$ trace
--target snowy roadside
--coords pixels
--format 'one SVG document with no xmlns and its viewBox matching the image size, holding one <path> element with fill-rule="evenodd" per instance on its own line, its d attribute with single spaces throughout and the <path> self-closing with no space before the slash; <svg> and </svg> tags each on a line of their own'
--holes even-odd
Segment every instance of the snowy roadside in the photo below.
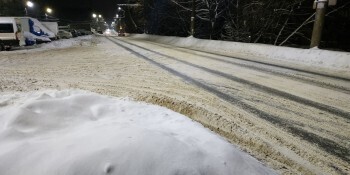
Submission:
<svg viewBox="0 0 350 175">
<path fill-rule="evenodd" d="M 258 44 L 244 43 L 210 40 L 199 39 L 191 37 L 186 38 L 151 35 L 139 34 L 134 34 L 129 36 L 130 38 L 145 40 L 172 45 L 179 47 L 183 47 L 205 51 L 235 57 L 276 65 L 299 69 L 319 73 L 346 78 L 350 79 L 350 52 L 328 51 L 315 48 L 311 49 L 302 49 L 286 47 L 282 47 L 263 44 Z"/>
<path fill-rule="evenodd" d="M 88 35 L 90 36 L 83 36 L 75 38 L 67 39 L 63 39 L 54 41 L 47 43 L 40 44 L 32 46 L 25 46 L 14 48 L 13 51 L 7 52 L 3 52 L 0 54 L 13 53 L 34 52 L 56 49 L 61 49 L 78 46 L 88 46 L 95 45 L 99 43 L 98 39 L 94 36 L 92 35 Z"/>
<path fill-rule="evenodd" d="M 52 90 L 26 93 L 19 93 L 0 96 L 0 171 L 2 175 L 23 174 L 78 174 L 93 175 L 98 174 L 159 175 L 192 174 L 212 175 L 237 174 L 276 174 L 247 154 L 234 147 L 216 134 L 205 128 L 201 125 L 182 115 L 165 108 L 124 99 L 115 98 L 78 90 L 70 90 L 56 91 Z"/>
</svg>

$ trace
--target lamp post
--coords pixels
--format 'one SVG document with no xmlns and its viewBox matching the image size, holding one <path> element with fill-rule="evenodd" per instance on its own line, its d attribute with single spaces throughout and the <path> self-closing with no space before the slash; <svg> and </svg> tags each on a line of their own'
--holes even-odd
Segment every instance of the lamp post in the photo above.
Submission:
<svg viewBox="0 0 350 175">
<path fill-rule="evenodd" d="M 119 5 L 118 10 L 118 14 L 116 16 L 117 19 L 116 30 L 119 36 L 120 33 L 125 33 L 121 31 L 123 30 L 122 22 L 122 18 L 125 18 L 125 12 Z"/>
<path fill-rule="evenodd" d="M 104 22 L 104 19 L 102 15 L 100 13 L 98 16 L 98 22 Z"/>
<path fill-rule="evenodd" d="M 46 11 L 45 15 L 47 20 L 48 17 L 48 14 L 51 14 L 52 13 L 52 9 L 51 8 L 47 8 Z"/>
<path fill-rule="evenodd" d="M 33 8 L 34 7 L 34 3 L 30 1 L 28 1 L 26 2 L 25 11 L 25 15 L 28 16 L 28 11 L 27 6 L 29 8 Z"/>
<path fill-rule="evenodd" d="M 50 14 L 52 13 L 52 9 L 51 8 L 47 8 L 46 11 L 49 15 Z"/>
<path fill-rule="evenodd" d="M 196 10 L 195 12 L 196 8 L 195 0 L 192 0 L 192 7 L 191 22 L 191 35 L 194 36 L 195 26 L 195 22 Z"/>
<path fill-rule="evenodd" d="M 93 12 L 92 17 L 97 20 L 94 22 L 98 22 L 99 20 L 98 19 L 100 15 L 98 15 L 94 13 Z"/>
<path fill-rule="evenodd" d="M 92 15 L 93 19 L 92 21 L 93 21 L 91 25 L 91 28 L 94 28 L 95 31 L 97 28 L 97 23 L 98 21 L 97 14 L 93 13 Z M 95 21 L 95 19 L 96 19 L 96 20 Z"/>
<path fill-rule="evenodd" d="M 92 15 L 93 21 L 91 25 L 92 28 L 95 28 L 96 31 L 99 31 L 101 27 L 101 25 L 105 25 L 103 18 L 104 17 L 100 14 L 93 13 Z"/>
</svg>

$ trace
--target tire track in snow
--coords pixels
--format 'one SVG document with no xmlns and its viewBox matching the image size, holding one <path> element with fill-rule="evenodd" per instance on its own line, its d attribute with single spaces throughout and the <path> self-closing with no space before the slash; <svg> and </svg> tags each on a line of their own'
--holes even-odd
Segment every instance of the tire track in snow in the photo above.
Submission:
<svg viewBox="0 0 350 175">
<path fill-rule="evenodd" d="M 120 42 L 127 42 L 118 40 L 118 42 L 113 39 L 107 37 L 107 39 L 138 57 L 145 60 L 154 65 L 176 76 L 181 78 L 185 81 L 205 90 L 234 105 L 237 106 L 250 113 L 273 124 L 285 129 L 291 133 L 313 144 L 317 144 L 319 148 L 320 148 L 329 153 L 345 161 L 350 162 L 350 154 L 348 149 L 340 145 L 333 141 L 319 136 L 313 133 L 308 132 L 300 128 L 290 125 L 289 120 L 282 119 L 277 116 L 269 114 L 252 106 L 229 94 L 224 93 L 215 88 L 209 86 L 186 75 L 164 65 L 155 61 L 140 53 L 124 45 L 119 43 Z"/>
<path fill-rule="evenodd" d="M 200 49 L 196 49 L 190 48 L 192 49 L 187 48 L 186 49 L 199 52 L 221 56 L 244 61 L 256 63 L 269 66 L 286 69 L 289 70 L 311 74 L 325 77 L 330 78 L 337 80 L 350 81 L 350 78 L 345 77 L 341 77 L 332 75 L 324 74 L 316 72 L 309 71 L 301 69 L 285 66 L 281 65 L 277 65 L 269 63 L 253 60 L 238 57 L 234 57 L 218 53 L 213 53 L 208 51 L 198 50 Z"/>
<path fill-rule="evenodd" d="M 281 77 L 285 77 L 301 82 L 315 85 L 324 87 L 325 88 L 342 92 L 348 94 L 350 94 L 350 88 L 335 85 L 324 82 L 319 81 L 305 78 L 303 77 L 299 77 L 296 75 L 286 73 L 277 71 L 270 69 L 242 63 L 238 63 L 234 61 L 230 61 L 233 60 L 238 60 L 243 61 L 249 63 L 260 64 L 262 63 L 258 63 L 246 60 L 243 60 L 239 58 L 222 55 L 216 55 L 218 56 L 232 60 L 224 60 L 226 59 L 217 58 L 213 56 L 208 56 L 211 55 L 215 55 L 214 53 L 213 53 L 202 51 L 186 48 L 168 46 L 164 46 L 164 44 L 160 44 L 147 41 L 145 41 L 145 43 L 154 45 L 165 48 L 170 49 L 176 50 L 180 52 L 184 52 L 190 54 L 203 57 L 207 59 L 213 60 L 237 66 L 246 68 L 251 70 L 258 71 L 272 75 L 276 75 Z M 283 67 L 277 66 L 263 65 L 266 66 L 273 67 L 281 69 L 285 69 L 289 71 L 298 72 L 295 70 L 287 69 Z M 343 80 L 341 81 L 349 82 L 349 80 Z M 200 52 L 198 53 L 193 53 L 195 52 Z M 307 73 L 305 74 L 309 74 L 311 73 Z M 322 75 L 318 75 L 316 76 L 320 76 Z"/>
<path fill-rule="evenodd" d="M 324 111 L 344 118 L 350 120 L 350 112 L 345 111 L 341 109 L 317 102 L 310 100 L 282 91 L 272 88 L 256 83 L 247 80 L 228 74 L 201 66 L 185 61 L 179 59 L 168 55 L 139 46 L 126 41 L 121 41 L 134 46 L 145 50 L 162 56 L 182 63 L 202 70 L 210 73 L 216 75 L 223 77 L 236 82 L 245 84 L 250 86 L 256 89 L 273 95 L 277 95 L 288 100 L 292 100 L 292 101 Z"/>
</svg>

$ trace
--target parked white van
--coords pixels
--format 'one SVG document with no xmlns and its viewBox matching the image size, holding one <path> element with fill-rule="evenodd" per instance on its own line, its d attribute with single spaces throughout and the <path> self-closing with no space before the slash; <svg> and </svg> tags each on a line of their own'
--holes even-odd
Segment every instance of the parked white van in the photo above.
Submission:
<svg viewBox="0 0 350 175">
<path fill-rule="evenodd" d="M 0 50 L 9 50 L 14 46 L 19 46 L 20 44 L 20 38 L 21 32 L 18 26 L 17 25 L 16 20 L 12 17 L 1 17 L 0 20 Z"/>
<path fill-rule="evenodd" d="M 41 22 L 34 18 L 28 17 L 0 17 L 0 44 L 2 50 L 10 50 L 12 46 L 17 46 L 32 45 L 40 43 L 50 42 L 56 38 L 56 34 L 51 31 L 41 24 Z"/>
</svg>

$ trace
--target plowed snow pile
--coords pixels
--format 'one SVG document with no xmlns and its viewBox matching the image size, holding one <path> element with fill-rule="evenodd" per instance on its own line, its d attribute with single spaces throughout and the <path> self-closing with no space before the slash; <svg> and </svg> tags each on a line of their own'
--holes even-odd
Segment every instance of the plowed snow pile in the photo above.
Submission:
<svg viewBox="0 0 350 175">
<path fill-rule="evenodd" d="M 211 175 L 240 174 L 274 174 L 274 172 L 261 165 L 258 161 L 234 147 L 223 139 L 197 123 L 182 115 L 162 107 L 136 102 L 126 99 L 120 99 L 91 93 L 83 91 L 67 90 L 63 91 L 44 91 L 32 93 L 23 93 L 0 96 L 0 171 L 2 175 L 12 174 L 16 175 L 79 174 L 85 175 L 110 174 L 138 175 L 205 174 Z"/>
</svg>

